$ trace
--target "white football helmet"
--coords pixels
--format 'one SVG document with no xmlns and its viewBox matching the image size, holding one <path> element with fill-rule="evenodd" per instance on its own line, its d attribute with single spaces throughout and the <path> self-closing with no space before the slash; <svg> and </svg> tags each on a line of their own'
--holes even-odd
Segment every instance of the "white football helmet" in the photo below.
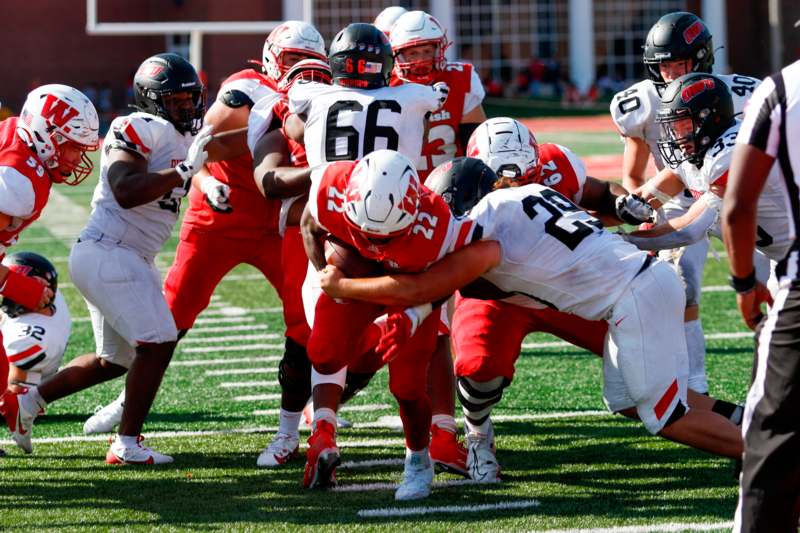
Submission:
<svg viewBox="0 0 800 533">
<path fill-rule="evenodd" d="M 29 93 L 21 111 L 17 131 L 20 136 L 37 154 L 41 162 L 48 168 L 54 181 L 71 185 L 76 185 L 85 179 L 92 171 L 94 165 L 85 152 L 96 150 L 99 144 L 99 119 L 94 105 L 83 93 L 67 85 L 49 84 L 37 88 Z M 61 160 L 64 148 L 71 144 L 82 152 L 79 162 L 71 163 Z"/>
<path fill-rule="evenodd" d="M 432 84 L 436 71 L 444 70 L 446 63 L 445 52 L 449 44 L 445 30 L 435 18 L 424 11 L 410 11 L 401 16 L 395 23 L 392 28 L 390 41 L 395 58 L 395 75 L 402 80 L 424 84 Z M 436 49 L 432 59 L 411 61 L 403 57 L 403 51 L 409 48 L 429 44 L 435 45 Z"/>
<path fill-rule="evenodd" d="M 300 21 L 286 21 L 271 32 L 264 43 L 262 58 L 262 66 L 265 74 L 277 83 L 291 66 L 284 63 L 283 54 L 287 52 L 292 52 L 327 61 L 324 39 L 314 26 L 306 22 Z"/>
<path fill-rule="evenodd" d="M 373 237 L 383 238 L 399 236 L 409 231 L 418 211 L 420 181 L 413 163 L 405 156 L 396 151 L 383 149 L 372 152 L 361 159 L 353 169 L 346 188 L 345 211 L 347 221 L 361 232 Z"/>
<path fill-rule="evenodd" d="M 499 178 L 508 178 L 520 184 L 530 183 L 536 179 L 539 173 L 540 167 L 538 144 L 532 132 L 522 123 L 514 119 L 506 117 L 496 117 L 483 122 L 472 134 L 468 142 L 466 153 L 468 157 L 474 157 L 480 159 L 496 173 Z"/>
<path fill-rule="evenodd" d="M 398 6 L 391 6 L 384 9 L 374 20 L 373 24 L 388 37 L 390 37 L 392 28 L 395 23 L 403 14 L 407 13 L 407 11 L 404 7 Z"/>
</svg>

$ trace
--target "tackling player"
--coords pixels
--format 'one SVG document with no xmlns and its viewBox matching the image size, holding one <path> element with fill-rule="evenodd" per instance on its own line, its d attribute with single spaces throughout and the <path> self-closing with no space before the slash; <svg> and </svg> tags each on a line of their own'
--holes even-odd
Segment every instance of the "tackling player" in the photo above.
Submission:
<svg viewBox="0 0 800 533">
<path fill-rule="evenodd" d="M 658 149 L 659 127 L 656 123 L 656 114 L 660 101 L 660 94 L 669 82 L 689 72 L 710 73 L 714 62 L 714 49 L 711 34 L 703 21 L 695 15 L 687 12 L 673 12 L 661 17 L 650 30 L 645 40 L 643 59 L 648 78 L 615 95 L 610 107 L 612 117 L 625 141 L 622 175 L 625 188 L 631 192 L 650 185 L 645 183 L 645 173 L 649 157 L 652 155 L 659 173 L 672 173 L 671 168 L 666 168 Z M 666 250 L 659 255 L 666 260 L 677 260 L 677 269 L 685 283 L 687 305 L 684 325 L 689 355 L 690 378 L 689 382 L 692 389 L 705 393 L 708 389 L 705 367 L 705 340 L 699 314 L 699 305 L 703 270 L 708 249 L 708 241 L 704 239 L 688 247 L 677 250 Z M 760 80 L 751 77 L 734 74 L 720 77 L 729 87 L 734 97 L 734 111 L 740 113 Z M 687 190 L 669 202 L 663 197 L 665 217 L 670 219 L 685 213 L 695 200 Z"/>
<path fill-rule="evenodd" d="M 92 172 L 93 164 L 86 154 L 97 149 L 99 120 L 95 108 L 89 99 L 79 91 L 66 85 L 52 84 L 39 87 L 28 94 L 19 117 L 13 117 L 0 122 L 0 257 L 4 256 L 6 249 L 14 243 L 22 230 L 39 218 L 47 202 L 52 184 L 57 182 L 76 186 Z M 32 310 L 40 310 L 50 304 L 54 295 L 45 280 L 20 274 L 0 264 L 0 294 Z M 13 436 L 24 440 L 26 429 L 20 427 L 16 395 L 6 390 L 8 371 L 8 361 L 4 353 L 0 353 L 0 409 Z"/>
</svg>

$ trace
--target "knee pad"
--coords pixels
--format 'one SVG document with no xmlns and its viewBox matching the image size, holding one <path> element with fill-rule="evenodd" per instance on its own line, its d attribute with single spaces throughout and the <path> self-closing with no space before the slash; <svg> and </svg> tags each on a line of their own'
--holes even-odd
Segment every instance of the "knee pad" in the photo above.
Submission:
<svg viewBox="0 0 800 533">
<path fill-rule="evenodd" d="M 483 424 L 490 415 L 492 407 L 501 400 L 503 391 L 511 382 L 506 377 L 498 376 L 489 381 L 479 382 L 467 377 L 458 377 L 457 395 L 465 415 L 470 422 L 476 425 Z"/>
<path fill-rule="evenodd" d="M 280 384 L 283 390 L 310 394 L 311 388 L 311 365 L 308 359 L 305 348 L 290 338 L 286 338 L 284 355 L 279 365 L 278 378 Z"/>
</svg>

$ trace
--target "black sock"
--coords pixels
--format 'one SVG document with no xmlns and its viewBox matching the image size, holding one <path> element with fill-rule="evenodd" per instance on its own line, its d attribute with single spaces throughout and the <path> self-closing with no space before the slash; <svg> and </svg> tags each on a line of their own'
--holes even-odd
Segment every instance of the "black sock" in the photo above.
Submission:
<svg viewBox="0 0 800 533">
<path fill-rule="evenodd" d="M 741 426 L 743 415 L 743 407 L 723 400 L 716 400 L 712 407 L 712 411 L 721 415 L 727 418 L 737 426 Z"/>
</svg>

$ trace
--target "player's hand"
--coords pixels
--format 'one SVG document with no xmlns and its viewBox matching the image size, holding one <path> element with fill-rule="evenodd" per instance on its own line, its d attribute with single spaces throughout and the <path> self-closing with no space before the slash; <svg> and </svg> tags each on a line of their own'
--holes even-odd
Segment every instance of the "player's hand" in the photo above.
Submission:
<svg viewBox="0 0 800 533">
<path fill-rule="evenodd" d="M 758 325 L 764 317 L 764 315 L 761 309 L 761 304 L 765 303 L 769 306 L 773 305 L 773 300 L 768 290 L 765 285 L 761 283 L 757 283 L 753 289 L 744 293 L 737 293 L 736 297 L 738 306 L 741 314 L 746 324 L 751 330 L 755 330 Z"/>
<path fill-rule="evenodd" d="M 202 168 L 208 158 L 208 153 L 205 149 L 207 144 L 213 139 L 212 134 L 213 128 L 210 124 L 202 128 L 195 137 L 188 150 L 187 155 L 185 160 L 177 165 L 176 170 L 186 183 L 187 181 Z"/>
<path fill-rule="evenodd" d="M 433 84 L 432 88 L 438 97 L 439 98 L 440 106 L 441 108 L 445 103 L 449 94 L 449 86 L 444 82 L 438 82 Z"/>
<path fill-rule="evenodd" d="M 407 314 L 401 311 L 390 314 L 386 320 L 385 331 L 375 349 L 377 353 L 381 356 L 383 363 L 387 364 L 395 359 L 399 354 L 403 345 L 410 339 L 413 334 L 412 329 L 412 323 Z"/>
<path fill-rule="evenodd" d="M 623 196 L 618 196 L 615 202 L 615 209 L 617 218 L 629 224 L 636 225 L 653 222 L 655 217 L 655 213 L 652 207 L 640 196 L 636 194 L 628 194 Z"/>
<path fill-rule="evenodd" d="M 317 272 L 320 286 L 325 293 L 332 298 L 343 298 L 347 296 L 343 293 L 341 281 L 346 277 L 343 271 L 333 265 L 327 265 L 321 270 Z"/>
<path fill-rule="evenodd" d="M 210 175 L 203 178 L 200 187 L 205 196 L 205 200 L 214 211 L 222 213 L 231 213 L 233 209 L 229 202 L 230 200 L 230 187 L 226 184 L 219 181 L 213 176 Z"/>
<path fill-rule="evenodd" d="M 54 296 L 54 292 L 50 288 L 48 282 L 44 278 L 37 276 L 32 276 L 33 279 L 41 283 L 44 288 L 39 299 L 38 305 L 33 311 L 39 311 L 45 308 L 52 303 Z"/>
</svg>

